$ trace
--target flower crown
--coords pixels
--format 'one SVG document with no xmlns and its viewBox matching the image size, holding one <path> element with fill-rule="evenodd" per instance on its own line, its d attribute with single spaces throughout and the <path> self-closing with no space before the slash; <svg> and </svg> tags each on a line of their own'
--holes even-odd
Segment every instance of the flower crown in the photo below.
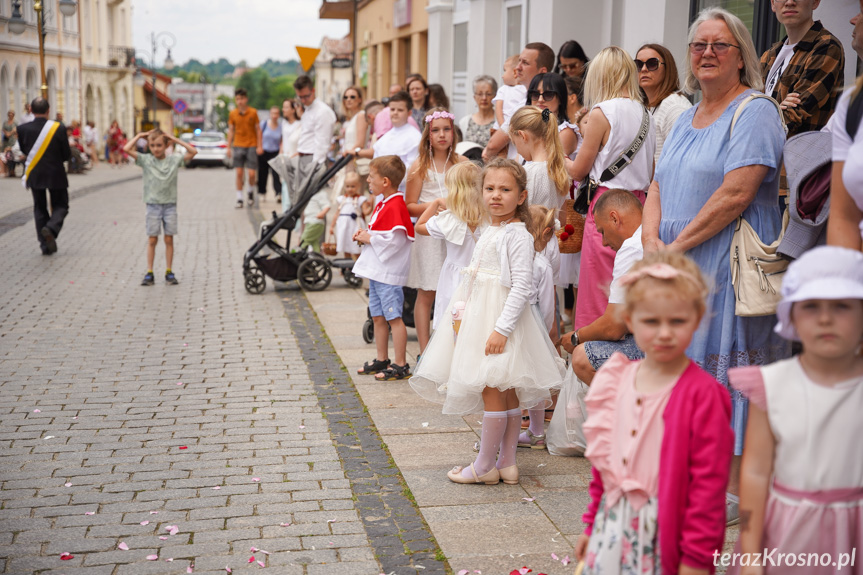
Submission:
<svg viewBox="0 0 863 575">
<path fill-rule="evenodd" d="M 445 111 L 437 111 L 432 114 L 426 115 L 425 118 L 425 123 L 430 123 L 434 120 L 443 118 L 444 119 L 448 119 L 454 122 L 455 117 L 452 113 Z"/>
</svg>

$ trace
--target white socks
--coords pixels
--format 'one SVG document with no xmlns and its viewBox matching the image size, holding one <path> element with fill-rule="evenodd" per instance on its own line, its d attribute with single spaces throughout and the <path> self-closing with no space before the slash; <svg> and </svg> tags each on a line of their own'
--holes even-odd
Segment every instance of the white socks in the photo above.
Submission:
<svg viewBox="0 0 863 575">
<path fill-rule="evenodd" d="M 237 190 L 236 192 L 238 201 L 243 201 L 243 194 L 242 190 Z"/>
<path fill-rule="evenodd" d="M 478 477 L 487 473 L 495 466 L 498 453 L 507 428 L 508 411 L 496 412 L 485 411 L 483 418 L 479 454 L 474 463 L 474 469 Z M 462 476 L 469 479 L 474 479 L 469 467 L 462 470 Z"/>
<path fill-rule="evenodd" d="M 512 466 L 516 464 L 516 455 L 521 425 L 521 408 L 514 408 L 506 412 L 507 416 L 507 425 L 499 451 L 499 456 L 496 465 L 497 469 L 503 469 Z"/>
</svg>

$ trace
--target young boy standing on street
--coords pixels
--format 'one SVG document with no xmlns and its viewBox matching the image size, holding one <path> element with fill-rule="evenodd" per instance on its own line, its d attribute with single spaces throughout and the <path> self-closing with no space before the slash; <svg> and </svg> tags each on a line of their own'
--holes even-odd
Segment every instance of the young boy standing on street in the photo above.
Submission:
<svg viewBox="0 0 863 575">
<path fill-rule="evenodd" d="M 401 91 L 391 97 L 388 104 L 390 119 L 392 123 L 392 128 L 379 138 L 371 149 L 355 150 L 357 157 L 364 158 L 376 158 L 396 154 L 405 166 L 411 166 L 418 156 L 418 148 L 421 137 L 421 132 L 407 122 L 410 116 L 411 99 L 407 92 Z M 404 193 L 406 184 L 404 180 L 399 182 L 393 182 L 400 192 Z M 380 196 L 375 199 L 380 202 Z"/>
<path fill-rule="evenodd" d="M 383 381 L 406 379 L 411 375 L 406 359 L 407 332 L 402 317 L 404 301 L 403 287 L 406 283 L 410 266 L 411 244 L 414 239 L 414 230 L 404 199 L 404 194 L 398 191 L 396 183 L 403 180 L 406 170 L 405 165 L 395 154 L 376 158 L 371 162 L 368 180 L 370 191 L 383 197 L 372 214 L 367 230 L 359 230 L 353 235 L 353 240 L 364 245 L 361 254 L 353 267 L 353 274 L 369 279 L 369 310 L 373 321 L 376 346 L 376 359 L 365 363 L 359 374 L 376 374 L 376 380 Z M 389 332 L 391 328 L 395 355 L 394 364 L 388 357 Z"/>
<path fill-rule="evenodd" d="M 247 202 L 250 208 L 254 203 L 254 194 L 256 187 L 256 178 L 258 166 L 258 156 L 263 154 L 262 131 L 256 108 L 248 106 L 248 96 L 246 90 L 239 88 L 234 91 L 236 108 L 230 111 L 228 122 L 227 147 L 227 158 L 232 160 L 235 171 L 235 179 L 237 199 L 236 208 L 243 208 L 243 193 L 244 171 L 248 178 Z"/>
<path fill-rule="evenodd" d="M 197 150 L 187 143 L 156 129 L 151 131 L 139 133 L 124 145 L 124 150 L 143 171 L 143 199 L 147 207 L 146 226 L 148 238 L 147 269 L 142 285 L 149 286 L 154 284 L 154 256 L 159 234 L 164 226 L 164 238 L 166 249 L 166 271 L 165 280 L 170 285 L 177 285 L 178 281 L 172 270 L 173 250 L 173 236 L 177 234 L 177 177 L 179 168 L 197 154 Z M 148 140 L 150 154 L 139 154 L 136 150 L 136 142 L 143 137 Z M 186 154 L 175 153 L 170 156 L 165 155 L 169 142 L 184 147 Z"/>
</svg>

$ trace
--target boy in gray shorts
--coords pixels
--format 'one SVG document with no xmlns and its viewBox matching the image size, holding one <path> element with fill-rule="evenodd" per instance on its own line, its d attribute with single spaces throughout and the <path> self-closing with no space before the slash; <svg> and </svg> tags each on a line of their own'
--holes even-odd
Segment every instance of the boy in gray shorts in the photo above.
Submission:
<svg viewBox="0 0 863 575">
<path fill-rule="evenodd" d="M 153 267 L 158 237 L 164 226 L 164 237 L 166 249 L 166 271 L 165 280 L 170 285 L 177 285 L 178 281 L 171 268 L 173 256 L 173 236 L 177 234 L 177 176 L 180 167 L 194 157 L 197 151 L 194 147 L 162 131 L 156 129 L 151 131 L 139 133 L 124 146 L 124 151 L 131 156 L 143 171 L 143 199 L 147 207 L 146 228 L 148 239 L 147 262 L 148 270 L 142 282 L 144 286 L 154 285 Z M 150 154 L 136 153 L 136 142 L 145 136 L 148 141 Z M 170 156 L 166 155 L 167 147 L 170 142 L 183 147 L 187 153 L 183 154 L 176 152 Z"/>
</svg>

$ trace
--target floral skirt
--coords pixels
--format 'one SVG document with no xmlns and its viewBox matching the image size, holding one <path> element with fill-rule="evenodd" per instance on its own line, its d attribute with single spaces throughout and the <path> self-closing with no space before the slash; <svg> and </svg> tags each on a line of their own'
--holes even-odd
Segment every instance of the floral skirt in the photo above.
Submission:
<svg viewBox="0 0 863 575">
<path fill-rule="evenodd" d="M 633 509 L 626 497 L 622 497 L 611 509 L 606 509 L 606 499 L 603 495 L 595 520 L 587 551 L 583 575 L 615 574 L 626 575 L 661 574 L 661 567 L 657 524 L 658 510 L 657 498 L 651 497 L 637 512 Z"/>
</svg>

